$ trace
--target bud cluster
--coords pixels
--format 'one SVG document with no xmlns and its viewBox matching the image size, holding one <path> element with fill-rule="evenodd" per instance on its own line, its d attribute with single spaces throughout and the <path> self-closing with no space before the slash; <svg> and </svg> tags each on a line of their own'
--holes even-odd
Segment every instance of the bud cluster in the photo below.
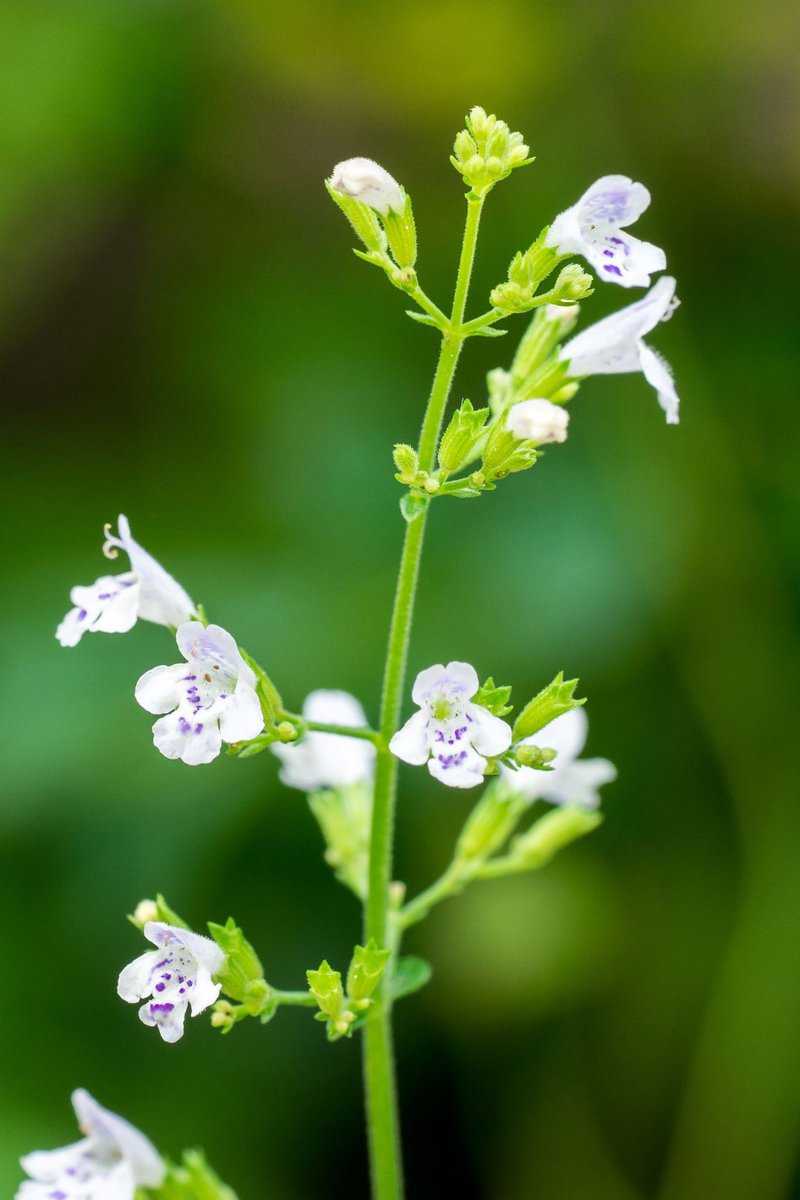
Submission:
<svg viewBox="0 0 800 1200">
<path fill-rule="evenodd" d="M 511 132 L 506 122 L 498 119 L 494 114 L 488 114 L 480 105 L 471 109 L 465 120 L 466 127 L 456 135 L 451 163 L 477 196 L 483 196 L 499 181 L 507 177 L 514 169 L 534 162 L 520 132 Z"/>
<path fill-rule="evenodd" d="M 390 950 L 379 948 L 373 939 L 365 946 L 356 946 L 347 972 L 346 989 L 342 985 L 342 976 L 325 959 L 317 969 L 307 971 L 308 986 L 319 1010 L 315 1018 L 326 1024 L 327 1037 L 330 1042 L 352 1034 L 358 1020 L 374 1003 L 373 996 L 380 982 L 390 956 Z"/>
<path fill-rule="evenodd" d="M 577 264 L 570 264 L 561 270 L 552 288 L 545 294 L 537 295 L 539 288 L 565 256 L 547 244 L 549 227 L 545 227 L 527 251 L 516 253 L 508 268 L 508 281 L 494 288 L 490 297 L 491 305 L 505 315 L 529 311 L 533 307 L 547 303 L 555 305 L 570 305 L 592 294 L 593 277 Z"/>
</svg>

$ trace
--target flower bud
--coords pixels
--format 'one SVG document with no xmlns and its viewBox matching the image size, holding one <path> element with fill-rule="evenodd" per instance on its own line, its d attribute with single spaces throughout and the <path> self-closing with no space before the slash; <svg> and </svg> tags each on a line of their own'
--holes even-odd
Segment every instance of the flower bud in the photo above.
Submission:
<svg viewBox="0 0 800 1200">
<path fill-rule="evenodd" d="M 555 749 L 528 744 L 517 746 L 514 753 L 518 765 L 539 769 L 545 767 L 557 757 Z"/>
<path fill-rule="evenodd" d="M 465 399 L 459 408 L 454 412 L 441 440 L 438 455 L 439 464 L 444 471 L 451 472 L 458 471 L 476 456 L 476 449 L 484 435 L 484 428 L 489 412 L 488 408 L 475 410 L 469 400 Z"/>
<path fill-rule="evenodd" d="M 575 699 L 574 693 L 578 683 L 577 679 L 564 681 L 563 672 L 559 672 L 555 678 L 531 700 L 519 714 L 514 725 L 513 735 L 515 743 L 531 736 L 557 717 L 584 704 L 586 699 Z"/>
<path fill-rule="evenodd" d="M 499 782 L 493 782 L 486 790 L 468 818 L 459 836 L 456 848 L 456 858 L 465 863 L 478 864 L 501 847 L 513 830 L 529 802 L 522 795 L 514 793 Z"/>
<path fill-rule="evenodd" d="M 359 200 L 382 215 L 386 215 L 390 210 L 399 214 L 403 213 L 405 202 L 403 190 L 397 182 L 382 166 L 370 159 L 362 157 L 355 157 L 339 163 L 334 168 L 330 182 L 332 188 L 341 193 Z"/>
<path fill-rule="evenodd" d="M 579 312 L 579 305 L 568 306 L 546 305 L 538 309 L 520 343 L 512 365 L 512 377 L 516 386 L 525 383 L 536 370 L 542 367 L 560 341 L 562 341 L 575 325 Z"/>
<path fill-rule="evenodd" d="M 554 404 L 545 399 L 536 398 L 520 402 L 512 407 L 507 417 L 506 428 L 518 438 L 539 444 L 554 443 L 562 443 L 566 440 L 569 414 L 562 406 Z"/>
<path fill-rule="evenodd" d="M 406 486 L 411 486 L 415 483 L 419 469 L 418 454 L 416 450 L 408 444 L 398 443 L 393 447 L 393 457 L 397 473 L 395 477 L 398 481 Z"/>
<path fill-rule="evenodd" d="M 557 278 L 553 289 L 554 299 L 571 304 L 586 298 L 593 293 L 593 277 L 578 264 L 570 264 L 562 269 Z"/>
<path fill-rule="evenodd" d="M 154 900 L 150 899 L 143 899 L 137 905 L 131 917 L 132 923 L 142 930 L 145 924 L 159 919 L 158 906 Z"/>
<path fill-rule="evenodd" d="M 528 830 L 513 840 L 508 858 L 518 870 L 534 869 L 541 867 L 551 860 L 556 853 L 577 839 L 590 833 L 602 823 L 602 817 L 599 813 L 576 807 L 565 807 L 554 810 L 542 817 Z"/>
<path fill-rule="evenodd" d="M 363 1010 L 369 1006 L 369 1002 L 379 984 L 390 956 L 390 950 L 379 948 L 373 938 L 369 940 L 367 947 L 356 945 L 347 975 L 347 989 L 348 1001 L 352 1006 Z"/>
</svg>

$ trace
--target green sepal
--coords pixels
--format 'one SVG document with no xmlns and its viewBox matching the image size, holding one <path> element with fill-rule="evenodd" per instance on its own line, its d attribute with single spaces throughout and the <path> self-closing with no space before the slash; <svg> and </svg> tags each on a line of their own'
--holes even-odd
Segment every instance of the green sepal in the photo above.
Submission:
<svg viewBox="0 0 800 1200">
<path fill-rule="evenodd" d="M 426 509 L 429 503 L 429 496 L 417 492 L 408 492 L 402 496 L 399 503 L 401 513 L 405 521 L 409 524 L 422 514 Z"/>
<path fill-rule="evenodd" d="M 555 809 L 543 816 L 528 830 L 513 840 L 507 860 L 500 860 L 508 863 L 512 871 L 537 869 L 547 864 L 557 852 L 599 827 L 603 819 L 599 812 L 573 806 Z"/>
<path fill-rule="evenodd" d="M 391 953 L 389 949 L 379 948 L 374 939 L 370 939 L 365 947 L 356 944 L 348 971 L 346 988 L 349 1003 L 356 1009 L 368 1008 L 371 997 L 379 985 Z"/>
<path fill-rule="evenodd" d="M 332 867 L 338 880 L 353 891 L 358 898 L 364 900 L 367 888 L 368 848 L 372 803 L 372 791 L 370 782 L 360 781 L 336 789 L 322 790 L 308 795 L 309 806 L 320 827 L 326 847 L 325 860 Z"/>
<path fill-rule="evenodd" d="M 509 331 L 508 329 L 487 326 L 470 332 L 468 336 L 473 337 L 498 338 L 506 335 Z"/>
<path fill-rule="evenodd" d="M 432 976 L 432 968 L 428 962 L 420 957 L 411 955 L 398 958 L 389 977 L 388 986 L 390 995 L 393 1001 L 412 994 L 423 988 L 430 980 Z"/>
<path fill-rule="evenodd" d="M 505 428 L 505 423 L 502 417 L 496 418 L 491 428 L 483 454 L 483 459 L 481 467 L 489 482 L 501 479 L 512 473 L 516 473 L 532 467 L 538 460 L 541 454 L 533 442 L 518 439 Z"/>
<path fill-rule="evenodd" d="M 181 1164 L 177 1165 L 167 1161 L 167 1172 L 163 1183 L 159 1188 L 136 1194 L 138 1200 L 139 1195 L 155 1200 L 238 1200 L 233 1190 L 223 1183 L 207 1164 L 201 1150 L 189 1150 L 184 1152 Z"/>
<path fill-rule="evenodd" d="M 515 743 L 531 736 L 559 716 L 586 703 L 586 698 L 575 698 L 574 694 L 579 679 L 564 680 L 561 670 L 553 680 L 534 697 L 520 712 L 513 727 L 513 739 Z"/>
<path fill-rule="evenodd" d="M 417 238 L 411 196 L 404 192 L 404 205 L 402 213 L 398 213 L 391 209 L 381 218 L 393 258 L 400 268 L 414 267 L 417 257 Z"/>
<path fill-rule="evenodd" d="M 479 488 L 466 484 L 452 489 L 448 489 L 444 494 L 451 497 L 458 498 L 475 498 L 480 497 L 482 493 Z"/>
<path fill-rule="evenodd" d="M 280 693 L 262 666 L 239 645 L 239 652 L 243 659 L 256 675 L 257 683 L 257 690 L 265 720 L 268 725 L 274 723 L 275 719 L 283 710 L 283 703 Z"/>
<path fill-rule="evenodd" d="M 245 1005 L 252 1015 L 260 1015 L 271 991 L 263 978 L 263 967 L 256 952 L 231 916 L 224 926 L 208 921 L 208 930 L 215 942 L 223 951 L 226 957 L 222 968 L 214 978 L 220 983 L 225 994 Z"/>
<path fill-rule="evenodd" d="M 325 187 L 334 202 L 345 215 L 356 234 L 369 251 L 379 253 L 386 252 L 387 239 L 375 211 L 363 202 L 334 188 L 330 180 L 325 180 Z"/>
<path fill-rule="evenodd" d="M 513 706 L 508 704 L 512 689 L 510 685 L 502 686 L 495 685 L 494 679 L 490 675 L 473 698 L 472 702 L 483 707 L 496 716 L 502 717 L 512 711 Z"/>
<path fill-rule="evenodd" d="M 340 972 L 333 970 L 327 960 L 323 960 L 319 967 L 315 970 L 308 970 L 306 974 L 308 985 L 324 1018 L 334 1020 L 338 1019 L 344 1011 L 344 995 Z"/>
</svg>

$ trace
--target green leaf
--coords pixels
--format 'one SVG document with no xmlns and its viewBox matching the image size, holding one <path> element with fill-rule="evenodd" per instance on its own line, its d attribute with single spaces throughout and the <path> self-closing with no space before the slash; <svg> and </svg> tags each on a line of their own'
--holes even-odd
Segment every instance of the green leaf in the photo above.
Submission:
<svg viewBox="0 0 800 1200">
<path fill-rule="evenodd" d="M 409 524 L 424 512 L 429 502 L 429 496 L 416 492 L 408 492 L 401 497 L 400 502 L 400 509 L 404 519 Z"/>
<path fill-rule="evenodd" d="M 406 310 L 406 315 L 415 321 L 421 324 L 430 326 L 434 328 L 440 328 L 440 322 L 428 314 L 414 310 Z"/>
<path fill-rule="evenodd" d="M 413 994 L 422 988 L 430 981 L 432 974 L 432 968 L 428 962 L 418 956 L 403 956 L 397 960 L 392 974 L 389 981 L 389 987 L 392 998 L 396 999 Z"/>
</svg>

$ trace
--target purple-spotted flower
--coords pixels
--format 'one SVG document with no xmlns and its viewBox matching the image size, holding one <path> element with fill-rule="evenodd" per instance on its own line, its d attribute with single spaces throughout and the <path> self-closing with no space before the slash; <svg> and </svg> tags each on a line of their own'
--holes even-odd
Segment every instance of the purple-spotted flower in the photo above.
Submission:
<svg viewBox="0 0 800 1200">
<path fill-rule="evenodd" d="M 641 372 L 657 393 L 659 403 L 666 415 L 667 423 L 677 424 L 679 420 L 679 398 L 676 392 L 671 370 L 667 362 L 643 341 L 643 337 L 661 322 L 669 319 L 679 303 L 675 295 L 676 280 L 672 277 L 663 275 L 643 298 L 584 330 L 566 343 L 560 351 L 560 358 L 569 364 L 570 377 L 581 378 L 592 375 Z"/>
<path fill-rule="evenodd" d="M 74 587 L 70 594 L 73 606 L 58 626 L 56 636 L 62 646 L 76 646 L 85 632 L 127 633 L 139 618 L 170 627 L 176 627 L 195 615 L 195 605 L 183 588 L 158 562 L 133 539 L 127 518 L 121 514 L 118 519 L 118 534 L 112 534 L 110 526 L 106 525 L 103 552 L 108 558 L 117 558 L 120 549 L 129 557 L 131 570 L 122 574 L 102 576 L 91 585 Z"/>
<path fill-rule="evenodd" d="M 188 621 L 177 629 L 177 644 L 186 661 L 179 665 L 154 667 L 141 676 L 135 687 L 135 698 L 148 713 L 164 714 L 153 726 L 153 740 L 157 749 L 168 759 L 179 759 L 189 766 L 208 763 L 218 756 L 223 741 L 229 743 L 248 740 L 257 736 L 264 727 L 264 718 L 256 690 L 256 675 L 242 657 L 232 636 L 220 626 Z"/>
<path fill-rule="evenodd" d="M 438 664 L 418 673 L 411 696 L 419 709 L 391 739 L 390 750 L 401 760 L 412 765 L 427 764 L 430 774 L 448 786 L 470 788 L 482 782 L 488 758 L 501 754 L 511 745 L 511 730 L 507 723 L 471 701 L 479 689 L 479 679 L 473 666 L 462 662 L 452 662 L 446 665 Z"/>
<path fill-rule="evenodd" d="M 376 747 L 370 742 L 345 736 L 311 731 L 297 744 L 274 743 L 271 748 L 282 763 L 280 778 L 285 785 L 310 793 L 322 789 L 343 787 L 372 778 Z M 347 692 L 334 690 L 317 690 L 308 695 L 303 706 L 303 716 L 309 721 L 345 726 L 362 727 L 366 725 L 366 717 L 360 702 Z"/>
<path fill-rule="evenodd" d="M 644 185 L 619 174 L 603 177 L 594 182 L 577 203 L 556 217 L 549 230 L 545 243 L 564 255 L 578 254 L 586 259 L 595 269 L 600 279 L 626 287 L 650 285 L 650 273 L 663 270 L 667 264 L 663 249 L 623 232 L 624 228 L 634 223 L 650 204 L 650 193 Z"/>
<path fill-rule="evenodd" d="M 30 1178 L 22 1183 L 16 1194 L 16 1200 L 133 1200 L 138 1188 L 159 1188 L 164 1180 L 165 1168 L 160 1156 L 148 1139 L 125 1120 L 99 1105 L 87 1091 L 79 1089 L 72 1093 L 72 1104 L 84 1138 L 66 1147 L 51 1151 L 36 1151 L 22 1158 L 20 1165 Z"/>
<path fill-rule="evenodd" d="M 363 157 L 355 157 L 339 163 L 335 166 L 329 184 L 337 191 L 359 200 L 384 216 L 391 210 L 399 214 L 403 212 L 405 201 L 403 190 L 397 182 L 381 165 L 370 159 Z"/>
<path fill-rule="evenodd" d="M 600 802 L 599 787 L 616 779 L 617 773 L 613 764 L 605 758 L 580 759 L 579 756 L 585 744 L 588 731 L 588 720 L 584 707 L 577 707 L 556 718 L 522 743 L 556 750 L 556 755 L 550 772 L 523 767 L 516 771 L 501 765 L 501 771 L 508 788 L 530 800 L 542 799 L 556 805 L 596 809 Z"/>
<path fill-rule="evenodd" d="M 187 1008 L 193 1017 L 200 1014 L 217 1001 L 221 988 L 213 979 L 223 966 L 225 955 L 218 945 L 210 939 L 186 929 L 158 922 L 148 922 L 143 929 L 145 937 L 158 948 L 145 953 L 126 966 L 120 974 L 117 987 L 118 995 L 131 1004 L 143 1000 L 138 1016 L 145 1025 L 157 1027 L 164 1042 L 173 1043 L 181 1039 Z"/>
</svg>

